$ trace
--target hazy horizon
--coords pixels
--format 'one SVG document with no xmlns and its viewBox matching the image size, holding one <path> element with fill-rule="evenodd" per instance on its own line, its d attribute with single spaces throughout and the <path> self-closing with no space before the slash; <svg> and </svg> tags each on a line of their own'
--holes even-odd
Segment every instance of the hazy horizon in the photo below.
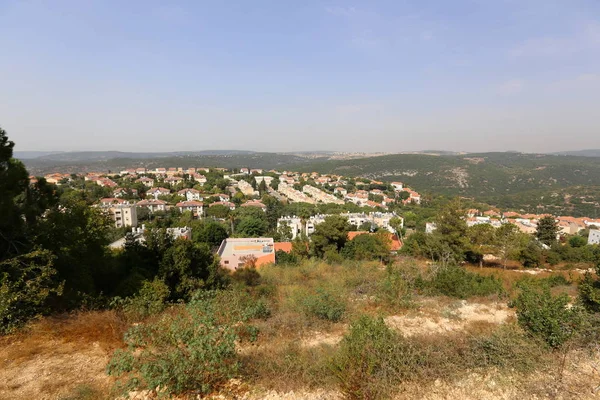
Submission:
<svg viewBox="0 0 600 400">
<path fill-rule="evenodd" d="M 514 151 L 538 153 L 599 149 L 600 103 L 600 2 L 593 0 L 529 0 L 389 1 L 223 2 L 187 1 L 91 1 L 61 0 L 53 2 L 7 0 L 0 2 L 0 45 L 6 58 L 0 65 L 0 125 L 16 143 L 15 151 L 95 151 L 160 152 L 234 149 L 271 152 L 327 151 L 396 153 L 430 149 L 471 152 Z"/>
</svg>

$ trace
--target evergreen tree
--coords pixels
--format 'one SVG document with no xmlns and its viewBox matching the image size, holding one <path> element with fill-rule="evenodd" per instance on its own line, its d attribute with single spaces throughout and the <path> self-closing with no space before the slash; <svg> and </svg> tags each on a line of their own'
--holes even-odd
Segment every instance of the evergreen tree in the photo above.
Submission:
<svg viewBox="0 0 600 400">
<path fill-rule="evenodd" d="M 557 223 L 554 218 L 550 216 L 547 216 L 542 218 L 538 221 L 538 225 L 536 233 L 536 236 L 540 242 L 545 244 L 549 246 L 556 242 L 556 237 L 559 229 Z"/>
</svg>

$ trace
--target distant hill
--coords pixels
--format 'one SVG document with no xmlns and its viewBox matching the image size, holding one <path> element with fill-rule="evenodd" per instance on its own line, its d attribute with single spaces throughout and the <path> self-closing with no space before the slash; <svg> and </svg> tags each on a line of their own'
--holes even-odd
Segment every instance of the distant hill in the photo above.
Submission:
<svg viewBox="0 0 600 400">
<path fill-rule="evenodd" d="M 350 160 L 312 162 L 290 166 L 289 170 L 312 171 L 350 176 L 357 176 L 384 181 L 400 181 L 420 192 L 454 196 L 459 195 L 496 205 L 521 209 L 531 212 L 544 210 L 558 214 L 587 214 L 592 217 L 599 211 L 600 177 L 600 157 L 564 156 L 540 154 L 527 154 L 512 152 L 435 156 L 420 154 L 399 154 Z"/>
<path fill-rule="evenodd" d="M 576 156 L 591 157 L 600 157 L 600 149 L 586 149 L 588 150 L 571 151 L 559 152 L 553 153 L 551 154 L 560 155 Z"/>
<path fill-rule="evenodd" d="M 61 153 L 63 152 L 53 151 L 14 151 L 13 153 L 13 157 L 20 159 L 32 159 L 49 155 Z"/>
</svg>

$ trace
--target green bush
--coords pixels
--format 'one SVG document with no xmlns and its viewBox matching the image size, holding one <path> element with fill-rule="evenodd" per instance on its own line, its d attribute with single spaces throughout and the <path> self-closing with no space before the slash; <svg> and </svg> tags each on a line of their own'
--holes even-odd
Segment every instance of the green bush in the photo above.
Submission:
<svg viewBox="0 0 600 400">
<path fill-rule="evenodd" d="M 596 313 L 600 312 L 600 280 L 592 278 L 592 274 L 586 273 L 584 277 L 578 286 L 579 302 L 587 311 Z"/>
<path fill-rule="evenodd" d="M 544 354 L 543 348 L 538 341 L 527 337 L 519 327 L 513 324 L 506 324 L 501 326 L 489 335 L 471 337 L 470 342 L 470 354 L 469 359 L 474 367 L 485 368 L 493 367 L 514 369 L 523 372 L 533 372 L 541 361 Z"/>
<path fill-rule="evenodd" d="M 63 284 L 58 282 L 56 278 L 57 272 L 53 266 L 54 256 L 48 251 L 40 250 L 0 262 L 0 334 L 7 334 L 24 325 L 28 320 L 46 312 L 48 300 L 53 296 L 62 294 Z"/>
<path fill-rule="evenodd" d="M 247 286 L 258 286 L 261 282 L 261 277 L 259 273 L 255 267 L 246 267 L 240 268 L 235 270 L 232 275 L 232 279 L 233 281 L 242 283 Z"/>
<path fill-rule="evenodd" d="M 346 305 L 341 296 L 330 289 L 321 288 L 317 288 L 314 293 L 306 294 L 301 300 L 301 304 L 306 314 L 325 320 L 333 322 L 337 322 L 341 320 L 346 310 Z"/>
<path fill-rule="evenodd" d="M 418 358 L 407 341 L 394 331 L 387 327 L 383 319 L 379 317 L 361 316 L 350 325 L 349 331 L 341 342 L 337 353 L 332 360 L 332 369 L 340 386 L 341 391 L 347 399 L 379 399 L 389 396 L 392 388 L 404 378 L 412 373 L 413 367 L 417 364 Z"/>
<path fill-rule="evenodd" d="M 163 311 L 166 307 L 170 292 L 169 287 L 161 280 L 156 278 L 152 281 L 144 281 L 141 288 L 137 294 L 131 298 L 124 299 L 123 310 L 128 319 L 135 321 L 138 321 L 146 318 L 152 315 L 156 315 Z"/>
<path fill-rule="evenodd" d="M 412 282 L 407 279 L 401 269 L 393 265 L 388 265 L 386 268 L 386 272 L 385 276 L 378 284 L 376 296 L 379 301 L 389 306 L 406 308 L 412 306 L 413 292 L 414 288 Z"/>
<path fill-rule="evenodd" d="M 118 385 L 126 390 L 137 389 L 154 389 L 159 386 L 167 394 L 177 394 L 192 392 L 206 394 L 213 390 L 236 374 L 238 370 L 238 362 L 234 343 L 238 337 L 235 327 L 240 322 L 233 319 L 224 319 L 218 310 L 221 306 L 216 296 L 209 294 L 195 295 L 189 304 L 180 308 L 178 313 L 165 314 L 159 321 L 134 326 L 125 335 L 127 349 L 115 351 L 107 367 L 107 374 L 118 377 Z"/>
<path fill-rule="evenodd" d="M 565 294 L 553 296 L 548 287 L 537 287 L 530 285 L 522 285 L 520 294 L 510 305 L 516 308 L 516 312 L 519 325 L 533 336 L 541 339 L 549 346 L 553 348 L 559 348 L 576 333 L 581 328 L 583 320 L 583 316 L 581 311 L 578 307 L 569 305 L 569 297 Z"/>
<path fill-rule="evenodd" d="M 450 266 L 448 267 L 440 268 L 429 281 L 424 281 L 419 284 L 425 286 L 425 290 L 433 294 L 438 294 L 463 299 L 474 296 L 479 296 L 502 295 L 504 291 L 501 280 L 494 276 L 484 276 L 470 272 L 463 268 L 459 267 Z"/>
</svg>

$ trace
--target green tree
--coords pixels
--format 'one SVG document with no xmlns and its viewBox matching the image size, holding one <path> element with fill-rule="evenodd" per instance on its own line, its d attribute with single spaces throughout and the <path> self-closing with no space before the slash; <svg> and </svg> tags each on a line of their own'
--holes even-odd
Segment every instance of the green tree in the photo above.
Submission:
<svg viewBox="0 0 600 400">
<path fill-rule="evenodd" d="M 542 255 L 542 250 L 539 245 L 534 240 L 530 240 L 528 244 L 522 249 L 520 253 L 519 258 L 523 265 L 528 268 L 536 268 L 541 265 Z"/>
<path fill-rule="evenodd" d="M 212 205 L 206 209 L 206 216 L 208 217 L 212 217 L 222 219 L 224 219 L 228 217 L 230 213 L 230 211 L 229 207 L 219 204 L 215 204 L 217 205 Z"/>
<path fill-rule="evenodd" d="M 218 264 L 208 245 L 204 244 L 198 244 L 188 240 L 179 239 L 174 241 L 172 246 L 167 249 L 159 265 L 158 278 L 165 282 L 170 290 L 171 300 L 188 299 L 191 294 L 198 289 L 209 288 L 216 283 Z"/>
<path fill-rule="evenodd" d="M 236 227 L 236 234 L 243 237 L 258 237 L 263 235 L 267 232 L 268 228 L 267 222 L 263 219 L 252 216 L 247 216 L 240 220 Z"/>
<path fill-rule="evenodd" d="M 23 325 L 28 319 L 48 311 L 47 302 L 52 296 L 62 294 L 62 285 L 57 276 L 57 272 L 53 267 L 54 256 L 48 250 L 38 250 L 30 253 L 0 262 L 0 334 L 6 334 Z"/>
<path fill-rule="evenodd" d="M 311 236 L 311 252 L 318 257 L 323 257 L 327 251 L 332 251 L 339 252 L 344 246 L 347 240 L 350 229 L 350 225 L 347 219 L 342 216 L 336 215 L 333 215 L 326 217 L 324 221 L 316 226 L 314 232 Z"/>
<path fill-rule="evenodd" d="M 496 252 L 501 259 L 503 267 L 506 268 L 509 259 L 517 256 L 516 252 L 518 252 L 522 241 L 520 232 L 517 226 L 513 224 L 503 224 L 502 226 L 496 229 L 494 241 L 497 250 Z"/>
<path fill-rule="evenodd" d="M 391 241 L 390 240 L 387 231 L 375 234 L 363 234 L 357 235 L 354 239 L 347 242 L 342 250 L 342 255 L 348 259 L 361 260 L 379 260 L 387 262 L 390 258 Z"/>
<path fill-rule="evenodd" d="M 201 242 L 206 243 L 214 247 L 220 245 L 222 241 L 228 237 L 227 231 L 223 225 L 215 221 L 207 221 L 202 223 L 201 223 L 199 227 L 192 232 L 193 240 L 196 242 Z"/>
<path fill-rule="evenodd" d="M 466 216 L 465 211 L 461 209 L 460 200 L 457 199 L 450 202 L 440 210 L 436 218 L 437 229 L 432 235 L 431 241 L 435 248 L 438 248 L 440 253 L 445 255 L 443 258 L 456 262 L 462 261 L 465 257 L 465 253 L 469 248 L 467 232 Z"/>
<path fill-rule="evenodd" d="M 538 223 L 536 234 L 537 239 L 541 242 L 549 246 L 556 242 L 556 239 L 559 228 L 557 223 L 554 218 L 555 217 L 547 216 L 540 219 Z"/>
<path fill-rule="evenodd" d="M 569 239 L 569 245 L 574 248 L 579 248 L 584 246 L 587 245 L 587 238 L 580 236 L 571 236 Z"/>
</svg>

